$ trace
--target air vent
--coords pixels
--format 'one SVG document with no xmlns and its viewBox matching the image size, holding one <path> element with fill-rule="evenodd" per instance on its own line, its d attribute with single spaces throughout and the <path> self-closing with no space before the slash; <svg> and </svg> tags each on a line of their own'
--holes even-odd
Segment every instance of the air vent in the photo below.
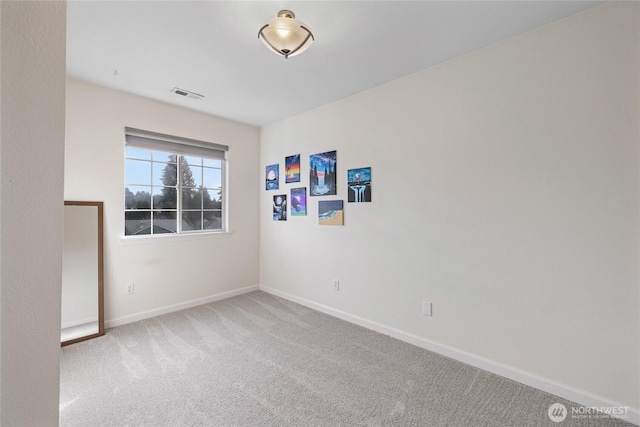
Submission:
<svg viewBox="0 0 640 427">
<path fill-rule="evenodd" d="M 204 98 L 204 96 L 193 92 L 175 87 L 170 91 L 178 95 L 193 99 L 199 99 L 197 100 Z"/>
</svg>

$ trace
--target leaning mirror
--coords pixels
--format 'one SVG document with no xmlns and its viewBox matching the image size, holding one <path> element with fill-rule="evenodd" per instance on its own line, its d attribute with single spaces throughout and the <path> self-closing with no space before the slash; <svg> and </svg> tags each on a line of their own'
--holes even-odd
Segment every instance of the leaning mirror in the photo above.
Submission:
<svg viewBox="0 0 640 427">
<path fill-rule="evenodd" d="M 64 201 L 64 236 L 62 282 L 61 341 L 63 346 L 99 336 L 104 335 L 103 282 L 103 202 Z"/>
</svg>

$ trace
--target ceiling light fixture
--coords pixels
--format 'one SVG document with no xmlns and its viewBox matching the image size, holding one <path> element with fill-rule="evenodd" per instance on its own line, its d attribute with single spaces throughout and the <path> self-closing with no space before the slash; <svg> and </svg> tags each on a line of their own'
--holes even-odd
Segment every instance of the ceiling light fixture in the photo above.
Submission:
<svg viewBox="0 0 640 427">
<path fill-rule="evenodd" d="M 259 30 L 258 37 L 266 46 L 274 52 L 286 58 L 297 55 L 305 51 L 314 42 L 314 37 L 311 31 L 301 22 L 295 19 L 295 14 L 289 10 L 282 10 L 278 13 L 278 17 L 270 20 Z"/>
</svg>

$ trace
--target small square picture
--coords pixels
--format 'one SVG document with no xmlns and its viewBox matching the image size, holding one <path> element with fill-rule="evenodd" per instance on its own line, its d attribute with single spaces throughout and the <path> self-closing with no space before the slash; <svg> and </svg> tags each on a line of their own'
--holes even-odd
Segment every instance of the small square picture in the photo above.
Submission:
<svg viewBox="0 0 640 427">
<path fill-rule="evenodd" d="M 327 201 L 319 201 L 318 208 L 318 223 L 321 225 L 344 225 L 343 200 L 329 200 Z"/>
</svg>

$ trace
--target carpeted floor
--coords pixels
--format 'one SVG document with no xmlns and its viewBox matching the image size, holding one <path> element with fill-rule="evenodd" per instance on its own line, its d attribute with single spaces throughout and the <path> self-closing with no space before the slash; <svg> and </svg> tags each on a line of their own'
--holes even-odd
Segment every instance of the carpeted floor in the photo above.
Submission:
<svg viewBox="0 0 640 427">
<path fill-rule="evenodd" d="M 615 419 L 575 419 L 570 415 L 561 423 L 553 423 L 548 416 L 549 406 L 557 402 L 564 404 L 569 411 L 576 405 L 543 392 L 262 292 L 248 294 L 111 329 L 102 337 L 62 348 L 61 361 L 60 425 L 64 427 L 139 426 L 508 426 L 616 426 L 631 425 Z"/>
</svg>

